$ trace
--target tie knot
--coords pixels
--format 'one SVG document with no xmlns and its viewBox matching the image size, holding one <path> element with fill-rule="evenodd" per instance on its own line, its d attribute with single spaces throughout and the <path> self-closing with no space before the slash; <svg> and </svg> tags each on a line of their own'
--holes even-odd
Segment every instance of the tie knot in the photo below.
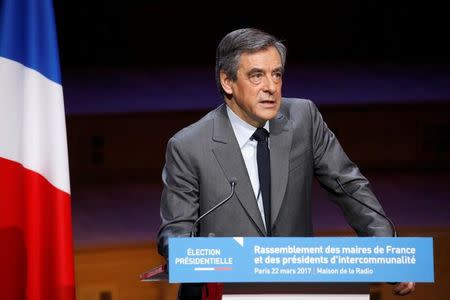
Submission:
<svg viewBox="0 0 450 300">
<path fill-rule="evenodd" d="M 261 127 L 262 128 L 257 128 L 257 129 L 252 136 L 253 138 L 259 142 L 264 141 L 266 141 L 269 135 L 269 133 L 266 129 Z"/>
</svg>

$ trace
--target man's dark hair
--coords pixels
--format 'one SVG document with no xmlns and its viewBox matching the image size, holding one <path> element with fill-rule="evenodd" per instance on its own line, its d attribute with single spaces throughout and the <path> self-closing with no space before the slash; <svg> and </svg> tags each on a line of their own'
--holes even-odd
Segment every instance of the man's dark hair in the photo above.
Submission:
<svg viewBox="0 0 450 300">
<path fill-rule="evenodd" d="M 246 28 L 233 31 L 227 34 L 220 42 L 216 51 L 216 62 L 215 69 L 216 83 L 219 90 L 222 95 L 226 95 L 222 87 L 220 81 L 220 73 L 222 69 L 225 72 L 227 76 L 233 80 L 237 80 L 237 72 L 239 65 L 240 56 L 244 53 L 252 53 L 272 47 L 276 48 L 280 55 L 283 69 L 284 69 L 286 58 L 286 48 L 282 43 L 282 42 L 272 35 L 269 34 L 258 29 L 250 28 Z"/>
</svg>

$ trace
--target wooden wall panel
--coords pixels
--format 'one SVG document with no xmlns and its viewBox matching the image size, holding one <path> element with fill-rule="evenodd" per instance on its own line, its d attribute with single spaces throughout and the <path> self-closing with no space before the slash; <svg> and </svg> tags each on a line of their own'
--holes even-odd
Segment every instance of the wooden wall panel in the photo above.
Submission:
<svg viewBox="0 0 450 300">
<path fill-rule="evenodd" d="M 75 254 L 76 291 L 78 300 L 124 300 L 175 299 L 177 285 L 170 285 L 165 282 L 140 282 L 139 275 L 151 268 L 163 263 L 163 259 L 157 254 L 155 243 L 148 244 L 134 245 L 122 245 L 114 247 L 106 247 L 102 246 L 97 248 L 77 249 Z"/>
<path fill-rule="evenodd" d="M 434 104 L 351 106 L 321 107 L 320 109 L 329 127 L 334 130 L 349 157 L 363 168 L 380 169 L 450 169 L 450 103 Z M 82 181 L 95 181 L 134 180 L 138 178 L 160 182 L 161 170 L 163 166 L 165 149 L 168 140 L 174 133 L 203 116 L 207 111 L 189 111 L 185 112 L 151 112 L 145 113 L 74 116 L 68 118 L 68 135 L 71 178 L 74 183 Z"/>
</svg>

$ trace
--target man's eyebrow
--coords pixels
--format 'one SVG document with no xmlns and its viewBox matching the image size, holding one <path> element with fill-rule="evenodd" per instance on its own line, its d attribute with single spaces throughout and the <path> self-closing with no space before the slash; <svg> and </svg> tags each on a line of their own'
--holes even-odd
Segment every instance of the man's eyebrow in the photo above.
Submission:
<svg viewBox="0 0 450 300">
<path fill-rule="evenodd" d="M 262 73 L 264 72 L 264 70 L 260 68 L 254 68 L 250 69 L 247 73 L 247 74 Z"/>
<path fill-rule="evenodd" d="M 249 75 L 251 75 L 257 73 L 265 73 L 265 71 L 263 69 L 259 68 L 254 68 L 250 69 L 247 73 Z M 271 71 L 272 73 L 275 72 L 279 72 L 283 73 L 284 72 L 284 68 L 281 66 L 280 66 L 276 68 Z"/>
<path fill-rule="evenodd" d="M 281 66 L 276 68 L 271 72 L 279 72 L 283 73 L 284 72 L 284 68 Z"/>
</svg>

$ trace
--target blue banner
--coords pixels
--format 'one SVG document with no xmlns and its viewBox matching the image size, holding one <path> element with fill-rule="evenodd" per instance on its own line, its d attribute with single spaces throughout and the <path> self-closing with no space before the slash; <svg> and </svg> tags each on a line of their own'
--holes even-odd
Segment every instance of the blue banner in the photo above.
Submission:
<svg viewBox="0 0 450 300">
<path fill-rule="evenodd" d="M 433 247 L 433 238 L 392 238 L 370 237 L 297 238 L 287 237 L 255 238 L 211 238 L 169 238 L 169 282 L 173 283 L 182 282 L 410 282 L 434 282 Z"/>
</svg>

